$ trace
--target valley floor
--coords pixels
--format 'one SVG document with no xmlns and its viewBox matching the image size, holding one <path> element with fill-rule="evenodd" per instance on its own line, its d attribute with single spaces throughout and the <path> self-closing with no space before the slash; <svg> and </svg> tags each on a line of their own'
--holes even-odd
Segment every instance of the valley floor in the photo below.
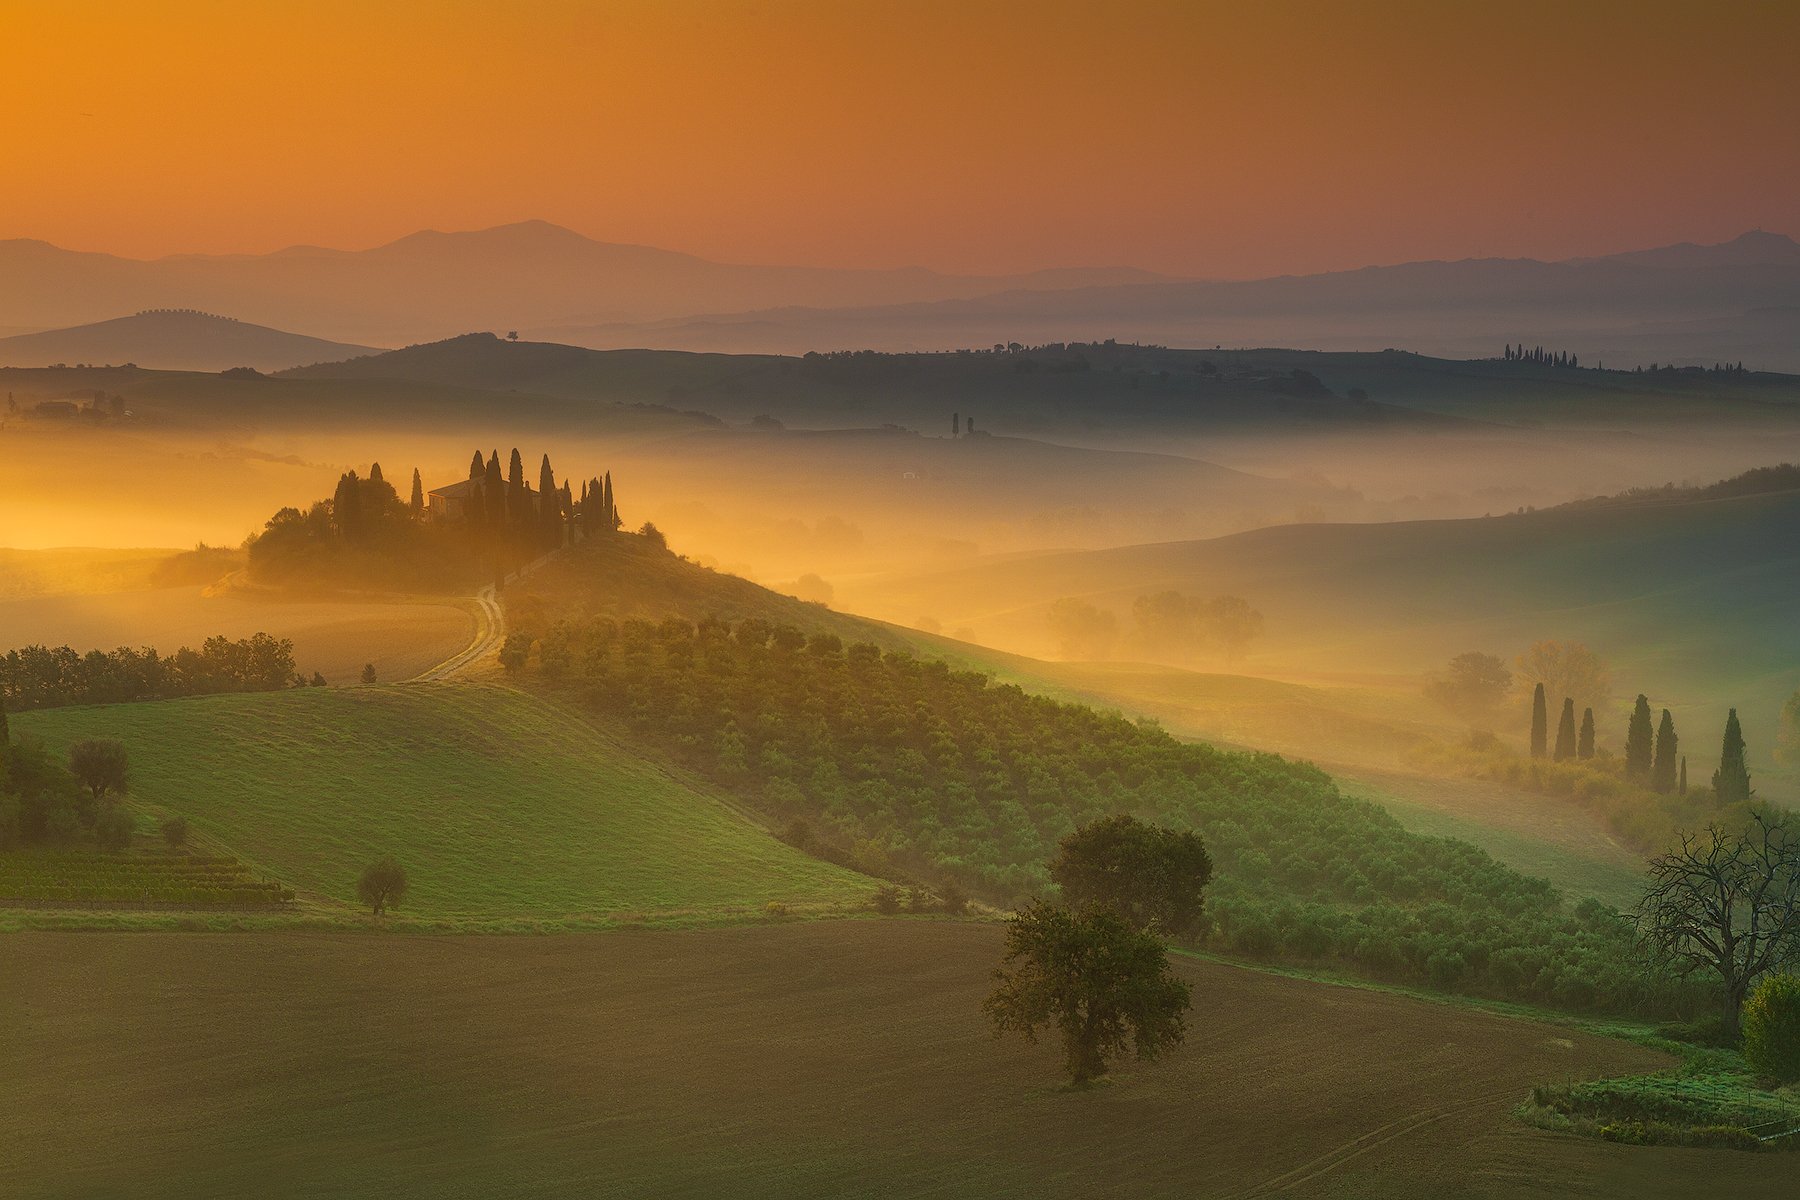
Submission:
<svg viewBox="0 0 1800 1200">
<path fill-rule="evenodd" d="M 1195 987 L 1188 1042 L 1159 1064 L 1123 1068 L 1109 1084 L 1080 1094 L 1061 1089 L 1056 1048 L 992 1041 L 978 1011 L 1000 945 L 998 928 L 944 920 L 813 922 L 674 932 L 483 938 L 320 934 L 12 934 L 1 939 L 0 1006 L 14 1022 L 0 1048 L 8 1120 L 0 1123 L 0 1194 L 11 1196 L 998 1196 L 1666 1196 L 1791 1194 L 1792 1162 L 1783 1156 L 1619 1146 L 1533 1131 L 1509 1115 L 1535 1081 L 1645 1071 L 1666 1063 L 1658 1053 L 1573 1029 L 1186 959 L 1178 967 Z"/>
</svg>

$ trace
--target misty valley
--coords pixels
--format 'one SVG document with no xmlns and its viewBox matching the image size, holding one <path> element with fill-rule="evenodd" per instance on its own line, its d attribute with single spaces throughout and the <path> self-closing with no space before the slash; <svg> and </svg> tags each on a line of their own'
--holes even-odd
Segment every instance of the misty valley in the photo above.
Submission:
<svg viewBox="0 0 1800 1200">
<path fill-rule="evenodd" d="M 0 1198 L 1083 1197 L 1660 1200 L 1793 1194 L 1800 1110 L 1800 246 L 1800 157 L 1787 81 L 1800 10 L 1753 4 L 1435 6 L 658 2 L 108 7 L 19 2 L 0 15 L 10 57 L 0 267 Z"/>
</svg>

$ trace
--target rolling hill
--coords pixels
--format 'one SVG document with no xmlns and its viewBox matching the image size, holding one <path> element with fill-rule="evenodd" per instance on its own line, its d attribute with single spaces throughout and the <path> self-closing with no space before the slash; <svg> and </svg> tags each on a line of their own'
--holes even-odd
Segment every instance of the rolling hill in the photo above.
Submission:
<svg viewBox="0 0 1800 1200">
<path fill-rule="evenodd" d="M 474 328 L 526 328 L 568 321 L 651 320 L 727 307 L 874 304 L 970 296 L 1011 289 L 1056 288 L 1168 278 L 1132 268 L 1072 269 L 993 277 L 945 275 L 923 269 L 867 270 L 727 264 L 653 247 L 599 242 L 548 222 L 532 220 L 475 231 L 421 231 L 368 250 L 343 250 L 301 245 L 265 255 L 178 255 L 147 261 L 72 251 L 32 240 L 0 241 L 0 276 L 10 284 L 0 300 L 0 327 L 93 321 L 128 307 L 178 306 L 236 313 L 258 322 L 319 330 L 344 341 L 398 345 Z"/>
<path fill-rule="evenodd" d="M 0 338 L 0 366 L 43 367 L 55 363 L 132 364 L 146 368 L 185 371 L 218 371 L 238 366 L 270 371 L 373 352 L 369 347 L 324 340 L 191 310 L 162 309 L 80 326 Z"/>
<path fill-rule="evenodd" d="M 132 802 L 147 814 L 184 816 L 198 834 L 339 914 L 354 903 L 355 879 L 369 860 L 392 851 L 407 865 L 411 887 L 401 917 L 448 925 L 596 923 L 623 918 L 759 910 L 770 900 L 813 908 L 863 902 L 874 886 L 866 878 L 800 854 L 715 795 L 619 751 L 579 715 L 510 688 L 469 684 L 411 684 L 215 696 L 190 700 L 45 710 L 13 717 L 13 729 L 57 749 L 87 737 L 117 737 L 132 755 Z"/>
<path fill-rule="evenodd" d="M 600 346 L 652 345 L 681 349 L 776 353 L 851 346 L 901 351 L 1101 337 L 1189 346 L 1301 345 L 1339 350 L 1374 350 L 1397 345 L 1456 357 L 1492 353 L 1500 342 L 1569 345 L 1588 359 L 1701 363 L 1745 357 L 1768 369 L 1800 370 L 1790 322 L 1713 328 L 1708 321 L 1734 321 L 1753 311 L 1790 308 L 1800 301 L 1800 244 L 1785 236 L 1757 231 L 1716 246 L 1684 245 L 1603 257 L 1552 262 L 1513 258 L 1417 262 L 1319 274 L 1243 281 L 1176 281 L 1095 286 L 1037 293 L 1016 290 L 965 298 L 853 308 L 800 308 L 734 311 L 719 307 L 703 315 L 636 323 L 567 323 L 542 331 L 555 338 Z"/>
<path fill-rule="evenodd" d="M 1613 665 L 1621 695 L 1645 691 L 1685 723 L 1697 778 L 1706 777 L 1726 706 L 1738 706 L 1755 756 L 1766 765 L 1779 704 L 1800 685 L 1800 628 L 1792 620 L 1792 598 L 1800 589 L 1800 491 L 1692 503 L 1582 507 L 1474 520 L 1286 526 L 1207 540 L 1018 558 L 905 578 L 848 582 L 842 590 L 846 606 L 895 620 L 922 611 L 970 628 L 979 639 L 1026 652 L 1050 648 L 1047 607 L 1060 596 L 1078 596 L 1128 617 L 1135 596 L 1168 589 L 1199 595 L 1240 594 L 1266 615 L 1268 632 L 1248 661 L 1251 673 L 1354 676 L 1417 674 L 1471 648 L 1510 655 L 1539 639 L 1572 639 L 1588 643 Z"/>
</svg>

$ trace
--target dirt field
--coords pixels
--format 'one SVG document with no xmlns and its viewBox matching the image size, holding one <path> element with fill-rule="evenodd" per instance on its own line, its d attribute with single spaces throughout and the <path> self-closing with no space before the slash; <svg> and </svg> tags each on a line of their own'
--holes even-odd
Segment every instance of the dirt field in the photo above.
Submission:
<svg viewBox="0 0 1800 1200">
<path fill-rule="evenodd" d="M 46 596 L 0 602 L 0 652 L 27 644 L 70 645 L 78 649 L 151 646 L 166 654 L 185 644 L 197 647 L 209 636 L 245 637 L 262 630 L 294 641 L 296 666 L 306 675 L 318 670 L 332 683 L 356 682 L 364 663 L 373 661 L 382 680 L 405 680 L 457 653 L 469 643 L 475 626 L 472 614 L 454 605 L 272 600 L 238 594 L 207 596 L 198 587 L 76 595 Z"/>
<path fill-rule="evenodd" d="M 17 934 L 4 939 L 0 1007 L 12 1023 L 0 1049 L 8 1119 L 0 1124 L 0 1196 L 799 1196 L 1541 1196 L 1791 1195 L 1792 1160 L 1728 1152 L 1624 1148 L 1530 1131 L 1507 1115 L 1532 1081 L 1654 1068 L 1659 1056 L 1619 1042 L 1440 1005 L 1187 961 L 1196 996 L 1188 1044 L 1159 1065 L 1122 1070 L 1109 1085 L 1081 1094 L 1060 1090 L 1054 1049 L 991 1041 L 977 1014 L 1000 938 L 997 927 L 914 921 L 850 921 L 725 930 L 516 938 L 410 938 L 373 935 Z"/>
</svg>

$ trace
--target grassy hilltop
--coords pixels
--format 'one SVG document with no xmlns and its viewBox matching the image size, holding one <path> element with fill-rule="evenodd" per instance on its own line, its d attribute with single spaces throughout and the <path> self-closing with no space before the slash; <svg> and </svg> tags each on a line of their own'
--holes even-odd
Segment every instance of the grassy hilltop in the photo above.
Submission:
<svg viewBox="0 0 1800 1200">
<path fill-rule="evenodd" d="M 874 885 L 868 879 L 792 850 L 712 793 L 625 755 L 575 713 L 509 688 L 473 684 L 411 685 L 289 691 L 34 712 L 14 717 L 15 730 L 59 748 L 86 737 L 118 737 L 132 754 L 133 802 L 145 813 L 182 815 L 196 832 L 328 907 L 353 904 L 356 877 L 371 859 L 391 851 L 408 867 L 412 887 L 400 915 L 443 922 L 597 920 L 624 913 L 665 914 L 763 906 L 770 901 L 809 906 L 864 901 Z"/>
</svg>

